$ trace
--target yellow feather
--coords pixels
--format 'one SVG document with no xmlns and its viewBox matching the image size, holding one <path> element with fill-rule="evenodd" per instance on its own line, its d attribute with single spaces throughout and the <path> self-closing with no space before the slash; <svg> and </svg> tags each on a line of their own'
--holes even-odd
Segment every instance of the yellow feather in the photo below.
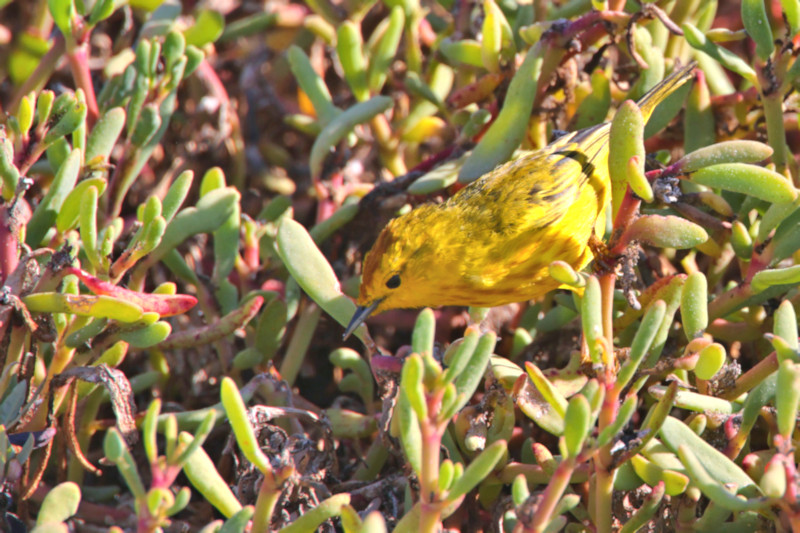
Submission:
<svg viewBox="0 0 800 533">
<path fill-rule="evenodd" d="M 608 172 L 608 142 L 610 123 L 604 123 L 562 137 L 546 147 L 499 166 L 439 205 L 425 205 L 388 223 L 365 259 L 358 303 L 370 312 L 379 312 L 387 309 L 450 305 L 494 306 L 536 298 L 558 287 L 559 283 L 548 275 L 548 266 L 555 260 L 565 261 L 579 271 L 593 259 L 588 243 L 597 223 L 602 224 L 610 197 L 610 182 Z M 638 104 L 646 121 L 661 101 L 692 77 L 693 64 L 675 72 L 644 96 Z"/>
</svg>

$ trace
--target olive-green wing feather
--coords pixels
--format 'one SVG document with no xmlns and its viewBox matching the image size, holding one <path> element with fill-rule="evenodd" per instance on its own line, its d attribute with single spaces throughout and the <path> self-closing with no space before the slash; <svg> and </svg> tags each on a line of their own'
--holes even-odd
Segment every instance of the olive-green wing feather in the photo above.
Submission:
<svg viewBox="0 0 800 533">
<path fill-rule="evenodd" d="M 477 236 L 492 240 L 509 238 L 523 234 L 532 234 L 540 229 L 558 222 L 576 199 L 581 190 L 591 180 L 595 187 L 608 187 L 607 154 L 610 123 L 603 123 L 559 138 L 542 150 L 528 153 L 499 167 L 471 184 L 449 199 L 442 207 L 446 210 L 455 209 L 458 215 L 460 235 L 466 239 L 473 239 Z M 673 73 L 638 101 L 646 120 L 655 107 L 667 96 L 691 78 L 694 64 L 689 64 Z"/>
</svg>

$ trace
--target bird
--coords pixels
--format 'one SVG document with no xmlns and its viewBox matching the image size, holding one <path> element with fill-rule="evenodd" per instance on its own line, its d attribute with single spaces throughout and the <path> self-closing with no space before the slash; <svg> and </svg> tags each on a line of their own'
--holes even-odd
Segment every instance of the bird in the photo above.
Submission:
<svg viewBox="0 0 800 533">
<path fill-rule="evenodd" d="M 610 121 L 561 136 L 547 146 L 500 165 L 439 204 L 426 204 L 390 221 L 382 231 L 364 259 L 357 308 L 344 334 L 345 339 L 371 315 L 391 309 L 433 307 L 452 305 L 491 307 L 538 298 L 562 284 L 549 276 L 549 265 L 556 260 L 564 261 L 577 270 L 584 268 L 594 257 L 589 243 L 597 228 L 605 228 L 605 213 L 612 194 L 608 166 Z M 693 77 L 694 62 L 676 70 L 645 94 L 637 103 L 646 122 L 658 104 Z"/>
</svg>

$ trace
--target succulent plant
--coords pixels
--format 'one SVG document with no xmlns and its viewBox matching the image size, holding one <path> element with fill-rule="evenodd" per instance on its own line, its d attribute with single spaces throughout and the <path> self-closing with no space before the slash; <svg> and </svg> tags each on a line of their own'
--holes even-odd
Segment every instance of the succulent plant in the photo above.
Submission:
<svg viewBox="0 0 800 533">
<path fill-rule="evenodd" d="M 797 307 L 800 296 L 800 215 L 797 119 L 799 2 L 562 1 L 558 2 L 349 1 L 214 5 L 155 0 L 53 0 L 0 2 L 0 286 L 0 530 L 79 531 L 82 523 L 118 531 L 160 531 L 173 527 L 208 532 L 343 530 L 349 532 L 468 530 L 501 527 L 509 531 L 800 530 L 796 450 L 800 370 Z M 544 146 L 561 131 L 586 128 L 611 119 L 609 170 L 613 186 L 606 227 L 598 229 L 594 265 L 584 272 L 554 261 L 548 271 L 562 286 L 540 300 L 494 309 L 396 311 L 375 317 L 344 343 L 340 335 L 354 313 L 362 256 L 386 221 L 424 202 L 443 200 L 498 165 Z M 697 61 L 696 79 L 664 102 L 646 125 L 634 102 L 676 66 Z"/>
</svg>

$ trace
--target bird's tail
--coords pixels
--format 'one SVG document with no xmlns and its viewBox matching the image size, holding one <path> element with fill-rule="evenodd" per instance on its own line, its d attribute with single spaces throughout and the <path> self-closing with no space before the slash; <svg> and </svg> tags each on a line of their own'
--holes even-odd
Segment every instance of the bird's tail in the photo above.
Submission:
<svg viewBox="0 0 800 533">
<path fill-rule="evenodd" d="M 693 61 L 688 64 L 676 70 L 645 94 L 637 103 L 641 110 L 645 123 L 649 119 L 655 108 L 671 94 L 687 82 L 694 77 L 693 71 L 697 63 Z"/>
</svg>

